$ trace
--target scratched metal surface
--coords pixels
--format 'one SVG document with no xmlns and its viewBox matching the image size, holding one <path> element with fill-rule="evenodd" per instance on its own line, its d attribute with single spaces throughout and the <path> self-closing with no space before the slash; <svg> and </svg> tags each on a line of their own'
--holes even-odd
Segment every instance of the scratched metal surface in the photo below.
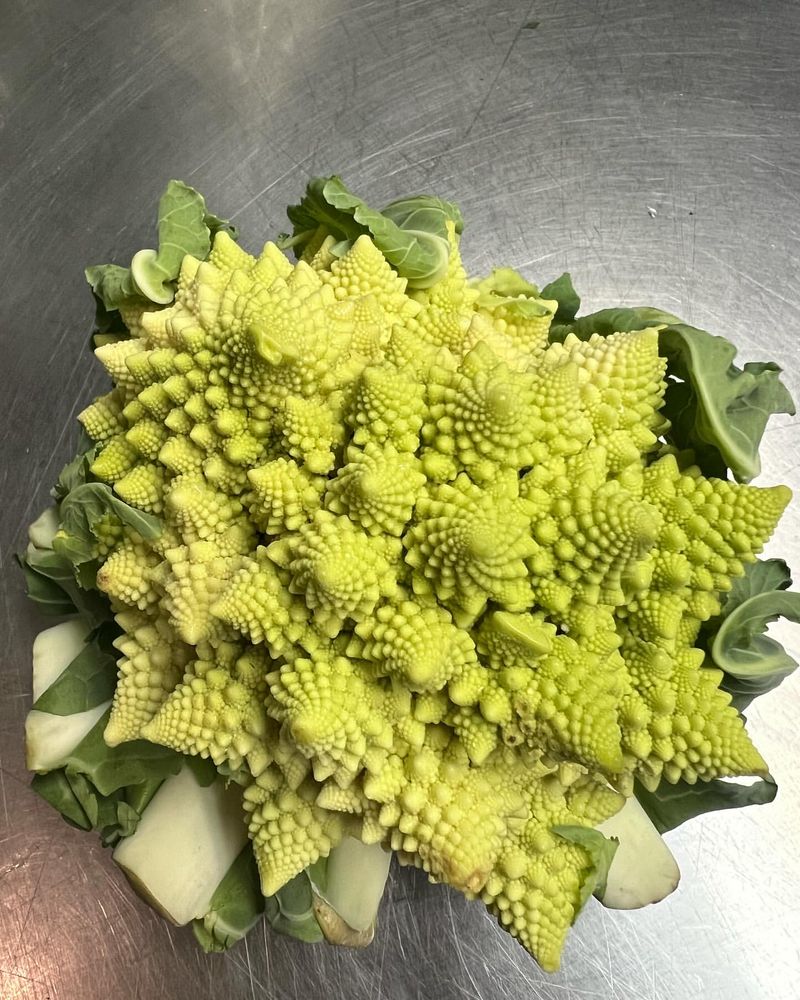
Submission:
<svg viewBox="0 0 800 1000">
<path fill-rule="evenodd" d="M 104 383 L 82 352 L 91 310 L 80 273 L 84 263 L 126 255 L 149 239 L 151 207 L 168 177 L 183 177 L 203 189 L 214 209 L 237 220 L 250 247 L 282 228 L 282 211 L 311 174 L 337 170 L 377 202 L 422 188 L 459 200 L 469 224 L 463 252 L 474 271 L 503 261 L 545 281 L 569 266 L 589 307 L 650 301 L 738 341 L 745 357 L 775 357 L 787 370 L 787 383 L 799 393 L 800 7 L 790 0 L 696 2 L 543 0 L 492 4 L 471 0 L 303 0 L 297 3 L 234 1 L 1 0 L 0 9 L 0 113 L 2 420 L 2 659 L 0 670 L 0 993 L 4 1000 L 152 1000 L 347 998 L 351 1000 L 494 1000 L 500 998 L 647 1000 L 788 1000 L 799 993 L 797 717 L 800 713 L 800 676 L 752 710 L 751 728 L 782 786 L 772 806 L 700 819 L 668 838 L 683 868 L 683 884 L 670 900 L 645 912 L 617 915 L 592 904 L 572 932 L 561 973 L 547 978 L 480 908 L 410 872 L 394 872 L 375 944 L 359 953 L 299 945 L 260 929 L 226 957 L 204 957 L 186 931 L 170 929 L 138 901 L 95 840 L 67 827 L 28 791 L 20 739 L 30 700 L 29 646 L 42 622 L 25 602 L 10 558 L 72 446 L 74 415 Z M 764 480 L 800 486 L 800 429 L 787 417 L 767 434 Z M 800 564 L 800 509 L 789 514 L 773 548 Z"/>
</svg>

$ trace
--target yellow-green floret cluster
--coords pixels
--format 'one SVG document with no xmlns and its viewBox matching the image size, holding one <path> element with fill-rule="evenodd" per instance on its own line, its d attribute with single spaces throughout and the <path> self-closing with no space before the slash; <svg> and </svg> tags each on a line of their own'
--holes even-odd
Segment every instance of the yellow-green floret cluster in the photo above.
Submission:
<svg viewBox="0 0 800 1000">
<path fill-rule="evenodd" d="M 207 261 L 184 258 L 174 305 L 125 312 L 131 336 L 96 350 L 115 386 L 79 416 L 99 450 L 90 471 L 127 503 L 161 519 L 161 535 L 149 541 L 110 519 L 98 544 L 97 586 L 110 598 L 119 628 L 119 677 L 105 738 L 110 745 L 142 738 L 210 759 L 241 783 L 264 893 L 273 893 L 349 834 L 390 847 L 405 861 L 485 903 L 546 969 L 556 969 L 566 934 L 578 911 L 591 859 L 585 848 L 554 833 L 556 825 L 596 826 L 616 812 L 635 786 L 767 773 L 765 764 L 696 642 L 702 625 L 719 612 L 722 596 L 764 545 L 788 501 L 788 489 L 738 485 L 683 468 L 662 444 L 665 371 L 656 328 L 547 343 L 556 302 L 544 299 L 526 310 L 465 275 L 452 227 L 449 270 L 432 288 L 411 291 L 366 235 L 337 259 L 324 244 L 294 266 L 272 243 L 253 258 L 220 231 Z"/>
</svg>

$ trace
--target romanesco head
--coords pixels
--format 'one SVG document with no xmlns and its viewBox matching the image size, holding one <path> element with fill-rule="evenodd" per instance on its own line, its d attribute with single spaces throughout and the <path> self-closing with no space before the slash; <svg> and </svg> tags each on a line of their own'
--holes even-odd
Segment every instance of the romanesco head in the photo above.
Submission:
<svg viewBox="0 0 800 1000">
<path fill-rule="evenodd" d="M 658 452 L 665 368 L 654 329 L 547 345 L 556 302 L 500 289 L 504 274 L 470 285 L 451 228 L 448 271 L 432 286 L 412 293 L 366 234 L 343 253 L 321 241 L 294 267 L 272 243 L 252 258 L 221 231 L 206 262 L 185 259 L 172 306 L 126 313 L 132 336 L 96 350 L 115 387 L 84 410 L 79 419 L 97 445 L 91 471 L 129 505 L 162 518 L 162 536 L 149 541 L 113 522 L 98 527 L 98 585 L 111 599 L 119 627 L 119 679 L 106 735 L 109 744 L 143 738 L 206 757 L 238 773 L 265 894 L 274 892 L 349 833 L 391 846 L 405 860 L 486 903 L 548 970 L 557 967 L 563 939 L 580 906 L 590 855 L 552 832 L 558 824 L 596 825 L 619 808 L 635 778 L 647 785 L 765 771 L 737 713 L 694 645 L 700 625 L 719 611 L 719 597 L 763 547 L 787 501 L 789 492 L 712 480 Z"/>
</svg>

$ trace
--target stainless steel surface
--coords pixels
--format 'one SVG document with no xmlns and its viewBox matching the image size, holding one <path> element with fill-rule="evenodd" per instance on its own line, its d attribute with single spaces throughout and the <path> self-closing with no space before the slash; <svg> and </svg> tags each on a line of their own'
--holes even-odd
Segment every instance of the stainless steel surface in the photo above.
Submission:
<svg viewBox="0 0 800 1000">
<path fill-rule="evenodd" d="M 0 997 L 30 1000 L 170 1000 L 344 998 L 348 1000 L 498 1000 L 502 998 L 645 1000 L 788 1000 L 799 995 L 798 733 L 800 675 L 756 704 L 749 723 L 782 788 L 773 805 L 699 819 L 668 838 L 684 873 L 675 896 L 648 911 L 614 915 L 593 902 L 579 919 L 566 948 L 562 973 L 549 977 L 476 905 L 407 871 L 394 872 L 376 940 L 364 953 L 303 946 L 260 928 L 225 957 L 204 957 L 187 931 L 169 928 L 135 897 L 93 836 L 73 831 L 29 791 L 22 753 L 22 724 L 30 702 L 30 643 L 43 622 L 25 600 L 12 556 L 74 442 L 74 415 L 104 383 L 84 352 L 91 305 L 81 277 L 83 264 L 125 256 L 149 240 L 154 202 L 168 177 L 183 177 L 203 190 L 214 210 L 236 219 L 250 248 L 283 226 L 283 211 L 311 174 L 337 170 L 375 202 L 423 188 L 460 201 L 468 224 L 463 253 L 473 271 L 504 262 L 545 281 L 569 267 L 590 309 L 614 303 L 656 303 L 741 344 L 743 358 L 777 358 L 795 395 L 800 397 L 800 226 L 800 7 L 792 0 L 694 2 L 542 0 L 493 4 L 472 0 L 138 1 L 0 0 L 0 277 L 3 624 L 0 710 Z M 800 485 L 800 426 L 785 417 L 766 436 L 763 481 Z M 788 514 L 773 548 L 800 566 L 800 503 Z"/>
</svg>

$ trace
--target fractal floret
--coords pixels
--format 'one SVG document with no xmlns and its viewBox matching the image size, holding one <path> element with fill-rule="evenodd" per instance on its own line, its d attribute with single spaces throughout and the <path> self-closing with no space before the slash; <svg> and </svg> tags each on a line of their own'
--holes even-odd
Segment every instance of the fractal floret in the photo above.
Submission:
<svg viewBox="0 0 800 1000">
<path fill-rule="evenodd" d="M 93 525 L 94 547 L 85 562 L 115 615 L 118 677 L 104 731 L 107 746 L 142 740 L 206 759 L 242 789 L 246 823 L 265 896 L 272 896 L 348 837 L 379 846 L 484 904 L 548 971 L 557 968 L 567 932 L 598 881 L 597 831 L 636 793 L 768 772 L 703 637 L 763 548 L 790 498 L 789 489 L 736 482 L 669 437 L 667 324 L 660 319 L 591 332 L 566 323 L 558 287 L 543 293 L 506 268 L 470 281 L 461 262 L 459 221 L 451 216 L 436 236 L 442 266 L 411 276 L 369 227 L 344 242 L 321 227 L 299 244 L 295 264 L 272 242 L 253 257 L 220 228 L 205 259 L 184 256 L 169 305 L 135 296 L 121 312 L 128 330 L 105 337 L 95 353 L 114 385 L 78 416 L 92 442 L 85 479 L 142 515 L 142 524 L 111 505 Z M 64 520 L 54 546 L 74 529 Z"/>
</svg>

